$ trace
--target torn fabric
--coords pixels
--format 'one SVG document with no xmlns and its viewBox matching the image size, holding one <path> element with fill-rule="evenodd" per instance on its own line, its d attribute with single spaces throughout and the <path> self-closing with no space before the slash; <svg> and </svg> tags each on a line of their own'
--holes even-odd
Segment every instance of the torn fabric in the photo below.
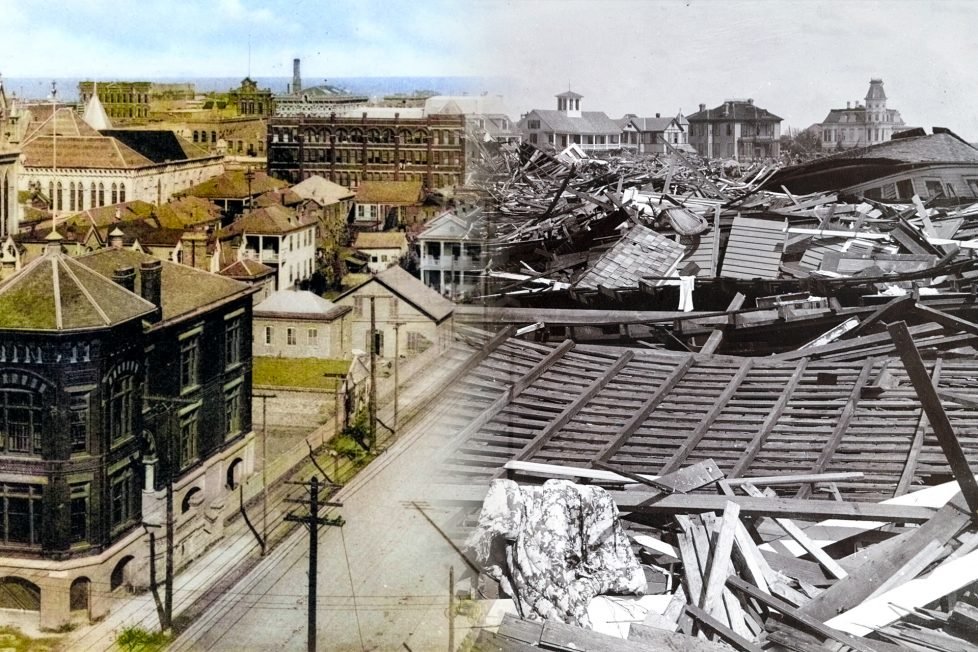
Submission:
<svg viewBox="0 0 978 652">
<path fill-rule="evenodd" d="M 492 483 L 483 505 L 477 528 L 467 542 L 488 575 L 499 581 L 502 589 L 512 596 L 520 613 L 526 619 L 557 619 L 566 623 L 590 627 L 586 609 L 592 597 L 602 594 L 643 593 L 646 583 L 644 573 L 619 522 L 617 507 L 607 491 L 599 487 L 581 485 L 565 480 L 550 480 L 541 486 L 521 487 L 511 480 L 497 480 Z"/>
</svg>

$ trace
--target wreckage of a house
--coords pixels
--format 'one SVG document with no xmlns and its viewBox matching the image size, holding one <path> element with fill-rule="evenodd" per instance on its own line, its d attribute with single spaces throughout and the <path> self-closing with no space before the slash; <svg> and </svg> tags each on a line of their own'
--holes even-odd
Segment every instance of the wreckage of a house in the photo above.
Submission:
<svg viewBox="0 0 978 652">
<path fill-rule="evenodd" d="M 801 171 L 758 166 L 732 181 L 717 166 L 683 156 L 595 161 L 568 153 L 553 155 L 525 146 L 489 163 L 493 202 L 483 228 L 492 257 L 483 274 L 487 305 L 460 310 L 473 325 L 460 334 L 477 352 L 456 373 L 444 394 L 443 473 L 427 500 L 443 509 L 442 526 L 472 571 L 473 595 L 484 599 L 485 618 L 470 640 L 479 650 L 862 650 L 978 650 L 978 387 L 975 236 L 978 197 L 912 197 L 889 203 L 844 189 L 797 191 L 772 181 Z"/>
</svg>

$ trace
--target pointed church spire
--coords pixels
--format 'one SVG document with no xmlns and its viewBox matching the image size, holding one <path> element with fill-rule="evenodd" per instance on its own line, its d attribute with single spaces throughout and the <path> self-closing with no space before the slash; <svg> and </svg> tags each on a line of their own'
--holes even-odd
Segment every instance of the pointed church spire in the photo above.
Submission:
<svg viewBox="0 0 978 652">
<path fill-rule="evenodd" d="M 101 130 L 112 129 L 112 124 L 104 108 L 99 99 L 97 92 L 97 82 L 94 82 L 92 95 L 87 104 L 83 116 L 83 121 L 94 129 L 101 131 Z"/>
</svg>

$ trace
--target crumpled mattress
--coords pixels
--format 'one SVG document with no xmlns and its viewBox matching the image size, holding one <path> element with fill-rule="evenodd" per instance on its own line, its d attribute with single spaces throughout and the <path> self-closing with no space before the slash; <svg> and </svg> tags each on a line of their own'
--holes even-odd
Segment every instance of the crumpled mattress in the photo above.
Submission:
<svg viewBox="0 0 978 652">
<path fill-rule="evenodd" d="M 521 615 L 528 619 L 554 619 L 584 627 L 591 627 L 586 610 L 592 597 L 603 594 L 643 594 L 646 584 L 645 575 L 620 524 L 617 507 L 608 492 L 600 487 L 581 485 L 565 480 L 550 480 L 541 486 L 520 486 L 510 480 L 494 480 L 484 501 L 477 528 L 467 542 L 488 575 L 498 581 L 502 589 L 513 598 Z"/>
</svg>

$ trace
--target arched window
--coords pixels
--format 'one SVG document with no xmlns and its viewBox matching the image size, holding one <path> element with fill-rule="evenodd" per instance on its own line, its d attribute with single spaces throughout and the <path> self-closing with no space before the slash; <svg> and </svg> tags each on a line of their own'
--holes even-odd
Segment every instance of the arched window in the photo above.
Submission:
<svg viewBox="0 0 978 652">
<path fill-rule="evenodd" d="M 70 181 L 69 188 L 69 211 L 76 211 L 76 204 L 75 183 Z"/>
<path fill-rule="evenodd" d="M 124 374 L 114 378 L 109 387 L 109 408 L 108 413 L 110 434 L 112 442 L 117 442 L 128 438 L 134 434 L 135 414 L 135 376 L 131 374 Z"/>
<path fill-rule="evenodd" d="M 201 489 L 198 487 L 194 487 L 188 491 L 181 504 L 181 513 L 186 513 L 197 504 L 202 497 L 200 495 Z"/>
<path fill-rule="evenodd" d="M 91 209 L 97 206 L 96 184 L 93 181 L 90 186 L 90 200 L 89 205 Z"/>
<path fill-rule="evenodd" d="M 211 131 L 210 137 L 211 139 L 211 143 L 217 143 L 217 136 L 216 131 Z"/>
<path fill-rule="evenodd" d="M 118 193 L 117 184 L 113 182 L 111 185 L 111 202 L 109 203 L 114 204 L 118 203 Z"/>
<path fill-rule="evenodd" d="M 57 183 L 56 206 L 56 210 L 60 211 L 64 209 L 63 194 L 63 187 L 60 181 Z"/>
<path fill-rule="evenodd" d="M 54 191 L 55 193 L 54 186 L 54 182 L 49 180 L 48 191 L 48 200 L 50 203 L 50 208 L 54 208 L 55 204 Z"/>
<path fill-rule="evenodd" d="M 104 184 L 100 182 L 98 185 L 98 206 L 100 207 L 105 205 L 105 191 Z"/>
<path fill-rule="evenodd" d="M 119 190 L 119 199 L 120 203 L 126 203 L 126 189 L 124 183 L 120 183 Z"/>
<path fill-rule="evenodd" d="M 193 132 L 193 142 L 198 144 L 199 140 L 199 133 L 196 129 Z"/>
<path fill-rule="evenodd" d="M 83 183 L 79 182 L 77 186 L 77 210 L 84 210 L 84 192 Z"/>
</svg>

